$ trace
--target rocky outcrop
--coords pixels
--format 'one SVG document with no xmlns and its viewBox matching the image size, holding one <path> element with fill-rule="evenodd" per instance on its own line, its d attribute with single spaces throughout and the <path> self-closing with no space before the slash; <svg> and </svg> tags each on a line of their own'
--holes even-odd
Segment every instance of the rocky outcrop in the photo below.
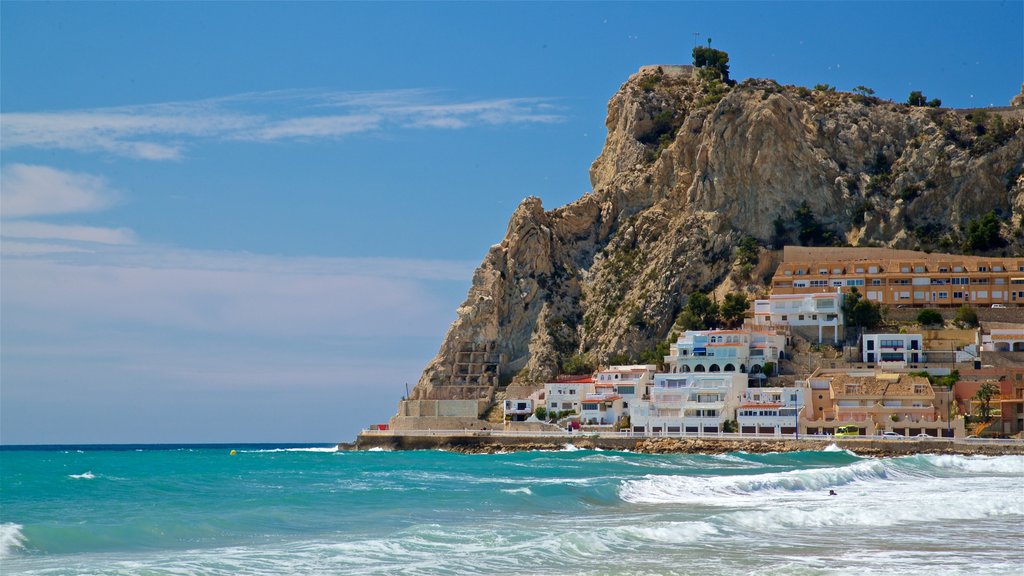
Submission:
<svg viewBox="0 0 1024 576">
<path fill-rule="evenodd" d="M 687 69 L 646 67 L 623 84 L 608 106 L 606 144 L 590 170 L 593 192 L 565 206 L 545 212 L 539 198 L 526 198 L 512 215 L 504 240 L 490 249 L 435 359 L 426 367 L 412 397 L 418 399 L 466 397 L 466 391 L 451 384 L 459 380 L 457 355 L 480 346 L 493 347 L 498 359 L 493 378 L 479 384 L 488 393 L 509 382 L 542 382 L 556 375 L 566 358 L 583 352 L 599 363 L 616 354 L 635 359 L 666 337 L 689 292 L 712 289 L 731 273 L 734 247 L 748 235 L 762 244 L 796 240 L 793 211 L 804 202 L 839 243 L 958 251 L 961 229 L 971 220 L 993 210 L 1003 220 L 1007 251 L 1021 253 L 1020 225 L 1024 210 L 1024 135 L 1019 118 L 904 105 L 854 94 L 811 90 L 753 78 L 731 88 Z"/>
<path fill-rule="evenodd" d="M 1014 96 L 1010 103 L 1011 107 L 1019 107 L 1024 106 L 1024 83 L 1022 83 L 1021 91 L 1018 95 Z"/>
</svg>

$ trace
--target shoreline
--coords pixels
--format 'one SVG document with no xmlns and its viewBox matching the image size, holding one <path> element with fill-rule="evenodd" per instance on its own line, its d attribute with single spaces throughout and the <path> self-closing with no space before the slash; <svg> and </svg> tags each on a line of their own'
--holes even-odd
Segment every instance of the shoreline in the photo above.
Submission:
<svg viewBox="0 0 1024 576">
<path fill-rule="evenodd" d="M 391 451 L 410 450 L 442 450 L 461 453 L 484 454 L 538 450 L 560 450 L 570 445 L 578 449 L 594 449 L 656 454 L 719 454 L 733 452 L 759 453 L 805 451 L 822 451 L 833 445 L 861 456 L 882 457 L 922 454 L 987 455 L 1024 455 L 1024 442 L 989 443 L 943 440 L 884 440 L 828 437 L 786 438 L 651 437 L 605 436 L 584 434 L 535 436 L 523 435 L 493 434 L 480 431 L 460 431 L 442 432 L 416 431 L 405 433 L 361 433 L 354 443 L 340 443 L 337 449 L 350 451 L 385 450 Z"/>
</svg>

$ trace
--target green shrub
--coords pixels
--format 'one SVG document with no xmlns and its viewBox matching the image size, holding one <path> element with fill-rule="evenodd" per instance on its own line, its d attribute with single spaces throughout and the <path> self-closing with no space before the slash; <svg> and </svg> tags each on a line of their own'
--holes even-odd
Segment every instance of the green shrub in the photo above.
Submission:
<svg viewBox="0 0 1024 576">
<path fill-rule="evenodd" d="M 931 309 L 924 309 L 917 316 L 917 322 L 923 326 L 940 325 L 944 323 L 942 316 L 938 311 Z"/>
<path fill-rule="evenodd" d="M 980 218 L 971 220 L 966 227 L 965 251 L 976 252 L 989 250 L 1005 246 L 1006 242 L 1002 238 L 1000 234 L 1000 221 L 994 210 L 989 212 Z"/>
<path fill-rule="evenodd" d="M 543 421 L 547 419 L 547 415 L 548 413 L 546 407 L 542 406 L 538 406 L 535 410 L 534 413 L 537 419 Z"/>
<path fill-rule="evenodd" d="M 968 305 L 964 303 L 958 310 L 955 316 L 954 321 L 958 326 L 963 327 L 976 328 L 979 324 L 978 316 L 976 311 Z"/>
<path fill-rule="evenodd" d="M 573 375 L 579 375 L 592 374 L 594 371 L 594 366 L 592 361 L 587 354 L 576 354 L 568 358 L 563 361 L 562 370 L 563 373 Z"/>
</svg>

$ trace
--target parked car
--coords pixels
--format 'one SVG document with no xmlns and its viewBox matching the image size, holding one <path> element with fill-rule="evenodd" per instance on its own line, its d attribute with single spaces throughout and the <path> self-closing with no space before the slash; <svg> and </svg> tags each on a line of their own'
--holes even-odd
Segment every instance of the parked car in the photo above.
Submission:
<svg viewBox="0 0 1024 576">
<path fill-rule="evenodd" d="M 914 436 L 913 437 L 913 438 L 918 439 L 934 439 L 935 437 L 930 435 L 926 433 L 921 433 Z"/>
<path fill-rule="evenodd" d="M 834 435 L 838 437 L 853 437 L 860 436 L 860 431 L 859 427 L 855 426 L 843 426 L 836 429 Z"/>
<path fill-rule="evenodd" d="M 896 440 L 906 438 L 901 434 L 890 431 L 886 431 L 879 436 L 883 439 L 891 439 Z"/>
<path fill-rule="evenodd" d="M 993 304 L 992 303 L 991 308 L 1005 309 L 1007 307 L 1003 304 Z"/>
</svg>

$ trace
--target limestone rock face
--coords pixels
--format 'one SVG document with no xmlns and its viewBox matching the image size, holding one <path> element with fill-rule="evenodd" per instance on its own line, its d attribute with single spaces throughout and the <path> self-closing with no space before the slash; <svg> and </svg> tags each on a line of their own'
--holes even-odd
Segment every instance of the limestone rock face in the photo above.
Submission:
<svg viewBox="0 0 1024 576">
<path fill-rule="evenodd" d="M 1014 96 L 1010 103 L 1011 107 L 1017 107 L 1024 106 L 1024 83 L 1022 83 L 1021 91 L 1018 95 Z"/>
<path fill-rule="evenodd" d="M 689 292 L 713 289 L 730 274 L 735 246 L 748 235 L 766 246 L 774 242 L 796 242 L 794 212 L 803 202 L 840 243 L 959 252 L 965 225 L 992 210 L 1003 219 L 1007 253 L 1023 253 L 1020 228 L 1024 211 L 1024 131 L 1017 111 L 984 113 L 908 106 L 848 93 L 814 91 L 754 78 L 730 88 L 688 70 L 667 72 L 647 66 L 621 86 L 608 105 L 606 144 L 589 171 L 594 191 L 565 206 L 545 211 L 539 198 L 526 198 L 513 214 L 504 240 L 490 249 L 435 359 L 426 367 L 413 395 L 413 399 L 483 397 L 511 381 L 541 383 L 557 374 L 564 359 L 583 352 L 598 363 L 618 354 L 634 359 L 666 337 Z M 459 355 L 482 347 L 493 351 L 494 371 L 460 362 Z M 459 372 L 480 375 L 475 388 L 463 388 Z"/>
</svg>

